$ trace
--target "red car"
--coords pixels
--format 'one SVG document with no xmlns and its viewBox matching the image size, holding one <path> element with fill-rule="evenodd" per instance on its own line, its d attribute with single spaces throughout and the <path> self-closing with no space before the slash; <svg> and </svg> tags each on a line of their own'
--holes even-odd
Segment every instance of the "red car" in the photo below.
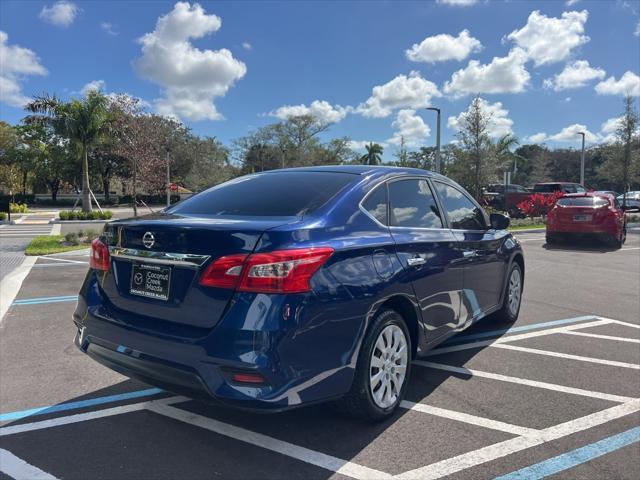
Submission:
<svg viewBox="0 0 640 480">
<path fill-rule="evenodd" d="M 590 192 L 563 195 L 559 198 L 548 215 L 546 227 L 546 240 L 548 244 L 556 243 L 561 239 L 570 235 L 596 235 L 604 238 L 618 248 L 622 246 L 626 238 L 626 226 L 624 213 L 615 197 L 610 194 Z"/>
</svg>

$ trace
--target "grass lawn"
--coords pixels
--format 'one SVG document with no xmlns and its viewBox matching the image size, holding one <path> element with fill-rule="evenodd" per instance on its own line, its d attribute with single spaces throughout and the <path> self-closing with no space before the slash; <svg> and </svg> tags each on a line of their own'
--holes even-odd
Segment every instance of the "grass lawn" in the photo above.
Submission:
<svg viewBox="0 0 640 480">
<path fill-rule="evenodd" d="M 546 225 L 543 223 L 539 224 L 535 224 L 522 226 L 511 226 L 507 229 L 510 231 L 526 230 L 531 229 L 545 229 Z"/>
<path fill-rule="evenodd" d="M 63 252 L 87 248 L 90 247 L 90 243 L 80 243 L 77 245 L 65 245 L 62 243 L 64 240 L 64 235 L 52 235 L 48 236 L 35 236 L 25 250 L 25 255 L 43 255 Z"/>
</svg>

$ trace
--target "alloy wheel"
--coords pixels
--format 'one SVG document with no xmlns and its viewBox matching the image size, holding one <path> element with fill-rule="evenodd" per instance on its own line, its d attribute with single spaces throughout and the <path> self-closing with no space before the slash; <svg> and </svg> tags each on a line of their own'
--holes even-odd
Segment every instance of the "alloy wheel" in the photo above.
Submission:
<svg viewBox="0 0 640 480">
<path fill-rule="evenodd" d="M 508 306 L 510 314 L 515 317 L 518 312 L 521 299 L 521 274 L 519 268 L 514 268 L 511 273 L 509 280 L 508 291 Z"/>
</svg>

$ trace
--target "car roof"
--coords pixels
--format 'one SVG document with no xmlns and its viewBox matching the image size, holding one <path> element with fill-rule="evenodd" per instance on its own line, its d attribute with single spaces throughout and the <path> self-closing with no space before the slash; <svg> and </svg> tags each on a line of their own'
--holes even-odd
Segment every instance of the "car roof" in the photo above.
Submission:
<svg viewBox="0 0 640 480">
<path fill-rule="evenodd" d="M 403 175 L 417 175 L 445 179 L 446 177 L 431 171 L 415 168 L 390 166 L 388 165 L 378 165 L 374 166 L 366 165 L 326 165 L 322 166 L 317 166 L 290 168 L 271 170 L 263 172 L 268 174 L 294 172 L 324 172 L 345 173 L 366 176 L 370 175 L 381 176 L 395 173 Z"/>
<path fill-rule="evenodd" d="M 578 183 L 572 182 L 566 182 L 561 181 L 557 182 L 541 182 L 534 184 L 537 185 L 579 185 Z"/>
<path fill-rule="evenodd" d="M 571 198 L 582 197 L 594 196 L 605 197 L 613 197 L 613 195 L 607 192 L 592 191 L 588 192 L 572 193 L 564 194 L 562 198 L 567 197 Z"/>
</svg>

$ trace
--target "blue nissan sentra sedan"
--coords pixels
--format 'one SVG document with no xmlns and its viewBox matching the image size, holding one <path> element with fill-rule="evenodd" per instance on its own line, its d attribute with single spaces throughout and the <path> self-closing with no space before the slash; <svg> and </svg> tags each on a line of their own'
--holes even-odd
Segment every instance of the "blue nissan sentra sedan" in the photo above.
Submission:
<svg viewBox="0 0 640 480">
<path fill-rule="evenodd" d="M 524 257 L 518 241 L 506 230 L 509 218 L 496 214 L 489 216 L 463 188 L 444 176 L 418 169 L 353 165 L 286 169 L 243 176 L 204 191 L 157 214 L 111 222 L 92 246 L 90 269 L 83 284 L 73 319 L 77 328 L 76 345 L 95 360 L 120 373 L 171 391 L 242 408 L 277 411 L 315 402 L 339 399 L 345 411 L 374 421 L 389 417 L 399 405 L 407 386 L 412 360 L 485 316 L 512 323 L 519 314 L 524 277 Z"/>
</svg>

